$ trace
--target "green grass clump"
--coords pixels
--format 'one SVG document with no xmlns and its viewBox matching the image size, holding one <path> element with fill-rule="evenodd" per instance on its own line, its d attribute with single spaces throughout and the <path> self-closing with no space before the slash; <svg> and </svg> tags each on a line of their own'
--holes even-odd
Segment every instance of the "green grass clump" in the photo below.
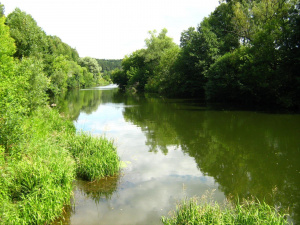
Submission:
<svg viewBox="0 0 300 225">
<path fill-rule="evenodd" d="M 250 224 L 267 224 L 278 225 L 289 224 L 285 216 L 279 213 L 272 207 L 265 203 L 261 203 L 257 201 L 253 201 L 245 200 L 242 204 L 238 203 L 233 206 L 233 204 L 227 203 L 226 205 L 222 206 L 215 202 L 207 203 L 209 202 L 202 202 L 195 198 L 191 198 L 193 199 L 183 201 L 183 202 L 177 205 L 176 210 L 169 218 L 165 217 L 162 217 L 163 224 L 168 225 L 183 225 L 187 224 L 191 225 L 208 224 L 221 224 L 219 225 L 241 224 L 245 225 Z"/>
<path fill-rule="evenodd" d="M 69 150 L 72 154 L 75 159 L 77 166 L 76 170 L 77 176 L 85 180 L 91 181 L 95 180 L 100 179 L 106 176 L 112 176 L 118 172 L 120 165 L 120 161 L 115 147 L 112 142 L 102 137 L 94 137 L 88 133 L 80 133 L 76 135 L 69 138 Z"/>
<path fill-rule="evenodd" d="M 61 117 L 57 111 L 44 107 L 33 112 L 31 116 L 24 118 L 17 131 L 18 141 L 14 141 L 13 145 L 0 145 L 0 224 L 47 224 L 54 220 L 61 215 L 63 208 L 69 204 L 72 196 L 73 184 L 76 174 L 81 177 L 87 180 L 94 180 L 106 176 L 110 176 L 119 171 L 119 159 L 113 143 L 104 138 L 93 137 L 89 134 L 81 133 L 77 135 L 73 123 Z"/>
<path fill-rule="evenodd" d="M 21 125 L 23 133 L 22 141 L 14 143 L 14 146 L 6 150 L 0 146 L 0 167 L 1 171 L 0 182 L 0 224 L 43 224 L 48 223 L 60 215 L 65 204 L 70 204 L 70 200 L 72 192 L 72 184 L 75 177 L 75 162 L 67 148 L 66 142 L 62 141 L 64 136 L 74 131 L 71 123 L 61 118 L 58 113 L 49 109 L 45 108 L 37 111 L 31 116 L 25 119 Z"/>
</svg>

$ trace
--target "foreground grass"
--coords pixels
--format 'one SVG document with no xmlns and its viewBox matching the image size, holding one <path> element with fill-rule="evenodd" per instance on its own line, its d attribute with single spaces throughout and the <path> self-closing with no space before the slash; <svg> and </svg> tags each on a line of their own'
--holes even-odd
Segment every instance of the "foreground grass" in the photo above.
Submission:
<svg viewBox="0 0 300 225">
<path fill-rule="evenodd" d="M 183 225 L 190 224 L 188 225 L 209 224 L 218 224 L 222 225 L 239 224 L 244 225 L 251 224 L 267 224 L 278 225 L 289 224 L 285 216 L 277 212 L 274 208 L 270 206 L 265 203 L 261 203 L 257 201 L 247 201 L 245 200 L 242 204 L 238 203 L 234 206 L 228 202 L 226 205 L 222 206 L 215 202 L 207 203 L 209 202 L 204 202 L 196 198 L 189 199 L 191 200 L 186 200 L 177 205 L 176 210 L 169 218 L 165 217 L 162 217 L 163 224 L 168 225 Z"/>
<path fill-rule="evenodd" d="M 70 204 L 70 199 L 72 196 L 72 184 L 77 175 L 83 178 L 90 180 L 101 178 L 102 176 L 111 175 L 118 172 L 119 164 L 118 158 L 112 143 L 104 139 L 94 138 L 90 135 L 86 134 L 76 134 L 74 126 L 71 122 L 64 119 L 55 111 L 48 108 L 42 108 L 33 113 L 30 117 L 24 119 L 21 126 L 22 133 L 17 134 L 19 141 L 7 149 L 0 145 L 0 167 L 1 171 L 0 180 L 0 224 L 48 224 L 61 214 L 64 206 Z"/>
</svg>

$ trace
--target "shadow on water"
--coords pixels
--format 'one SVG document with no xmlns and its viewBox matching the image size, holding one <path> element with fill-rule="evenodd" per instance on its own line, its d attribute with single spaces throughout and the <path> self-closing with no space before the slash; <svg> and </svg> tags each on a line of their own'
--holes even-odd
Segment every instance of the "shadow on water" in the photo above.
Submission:
<svg viewBox="0 0 300 225">
<path fill-rule="evenodd" d="M 120 177 L 121 176 L 117 175 L 112 177 L 108 177 L 92 182 L 90 182 L 78 179 L 79 180 L 74 181 L 74 197 L 72 200 L 71 206 L 66 206 L 64 210 L 63 211 L 63 215 L 59 218 L 53 223 L 55 225 L 62 224 L 66 225 L 71 224 L 71 215 L 76 213 L 76 206 L 79 202 L 76 201 L 81 201 L 83 199 L 78 199 L 76 200 L 76 195 L 80 195 L 81 197 L 90 199 L 94 201 L 96 205 L 100 203 L 101 201 L 105 201 L 109 200 L 116 191 L 119 183 Z"/>
<path fill-rule="evenodd" d="M 122 105 L 122 115 L 125 121 L 141 129 L 145 138 L 145 145 L 150 153 L 158 155 L 161 153 L 166 156 L 170 153 L 170 149 L 176 149 L 193 158 L 199 170 L 203 175 L 213 177 L 218 184 L 218 189 L 227 196 L 238 196 L 242 198 L 253 196 L 270 204 L 291 209 L 292 218 L 296 223 L 300 223 L 300 196 L 299 192 L 300 182 L 300 166 L 299 162 L 300 152 L 300 115 L 280 114 L 274 114 L 246 111 L 215 109 L 206 107 L 200 102 L 193 100 L 166 99 L 149 96 L 131 96 L 121 93 L 116 89 L 111 90 L 94 90 L 78 91 L 68 95 L 67 100 L 61 104 L 60 108 L 74 120 L 77 120 L 80 113 L 88 114 L 96 111 L 100 105 L 107 104 Z M 77 190 L 83 192 L 85 196 L 98 201 L 108 198 L 118 187 L 118 181 L 111 181 L 107 180 L 107 184 L 100 186 L 77 181 Z M 105 190 L 105 185 L 109 186 L 111 191 Z M 149 162 L 144 159 L 146 163 L 140 163 L 144 165 Z M 173 170 L 180 170 L 180 167 Z"/>
<path fill-rule="evenodd" d="M 239 198 L 245 198 L 253 196 L 270 204 L 292 209 L 291 213 L 294 220 L 300 222 L 299 214 L 300 210 L 299 204 L 300 200 L 299 190 L 300 184 L 300 166 L 299 162 L 300 150 L 300 115 L 278 114 L 273 114 L 244 111 L 228 111 L 204 109 L 202 105 L 198 106 L 195 102 L 189 103 L 171 100 L 146 99 L 138 107 L 125 109 L 123 114 L 125 119 L 142 128 L 147 138 L 146 144 L 151 152 L 162 152 L 168 155 L 168 146 L 174 145 L 180 147 L 185 153 L 194 158 L 199 168 L 204 174 L 214 177 L 215 181 L 219 183 L 219 188 L 227 196 L 239 196 Z"/>
</svg>

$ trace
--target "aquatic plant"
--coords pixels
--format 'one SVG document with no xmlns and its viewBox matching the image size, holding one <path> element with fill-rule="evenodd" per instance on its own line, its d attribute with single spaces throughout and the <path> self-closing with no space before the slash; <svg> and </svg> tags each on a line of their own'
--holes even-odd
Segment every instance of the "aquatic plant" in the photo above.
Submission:
<svg viewBox="0 0 300 225">
<path fill-rule="evenodd" d="M 106 176 L 112 176 L 118 172 L 120 167 L 120 161 L 115 147 L 112 142 L 103 137 L 95 137 L 88 133 L 81 132 L 76 135 L 69 137 L 69 144 L 68 142 L 69 150 L 75 159 L 77 167 L 76 170 L 77 176 L 85 180 L 91 181 L 96 180 L 102 178 Z"/>
<path fill-rule="evenodd" d="M 227 202 L 223 205 L 213 202 L 203 201 L 203 197 L 199 200 L 200 199 L 195 197 L 193 198 L 184 200 L 176 206 L 176 211 L 172 212 L 169 218 L 167 217 L 162 217 L 162 221 L 164 225 L 183 225 L 188 224 L 192 225 L 205 224 L 224 224 L 228 225 L 233 224 L 270 224 L 277 225 L 290 224 L 287 220 L 286 215 L 281 214 L 277 212 L 275 208 L 269 205 L 264 202 L 260 202 L 257 200 L 245 200 L 241 203 L 237 202 L 236 204 L 230 203 L 232 202 Z"/>
</svg>

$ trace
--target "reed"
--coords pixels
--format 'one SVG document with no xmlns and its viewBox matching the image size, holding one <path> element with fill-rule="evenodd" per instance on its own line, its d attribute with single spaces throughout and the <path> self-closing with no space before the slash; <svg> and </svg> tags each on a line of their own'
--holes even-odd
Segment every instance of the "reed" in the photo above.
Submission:
<svg viewBox="0 0 300 225">
<path fill-rule="evenodd" d="M 91 181 L 100 179 L 106 176 L 113 176 L 119 171 L 120 167 L 120 161 L 115 147 L 112 141 L 108 141 L 105 137 L 95 137 L 88 133 L 81 132 L 69 138 L 69 144 L 68 142 L 69 150 L 75 159 L 77 167 L 76 170 L 77 176 L 85 180 Z"/>
<path fill-rule="evenodd" d="M 169 217 L 162 217 L 162 221 L 164 225 L 183 225 L 187 224 L 191 225 L 208 224 L 232 225 L 235 224 L 251 225 L 258 224 L 266 224 L 279 225 L 290 224 L 287 220 L 286 215 L 281 214 L 275 210 L 276 209 L 263 202 L 262 203 L 256 200 L 244 200 L 243 203 L 238 203 L 234 204 L 229 202 L 223 205 L 221 205 L 215 202 L 204 202 L 195 197 L 191 199 L 183 201 L 176 206 L 176 211 L 172 212 Z"/>
<path fill-rule="evenodd" d="M 30 118 L 25 118 L 22 125 L 23 137 L 21 142 L 17 143 L 6 153 L 1 155 L 0 166 L 1 170 L 0 183 L 0 224 L 44 224 L 52 221 L 61 214 L 62 210 L 66 204 L 70 204 L 70 199 L 72 195 L 72 183 L 75 177 L 75 164 L 74 160 L 66 147 L 66 143 L 60 140 L 68 133 L 73 132 L 72 124 L 61 118 L 57 112 L 45 108 L 37 111 Z"/>
</svg>

